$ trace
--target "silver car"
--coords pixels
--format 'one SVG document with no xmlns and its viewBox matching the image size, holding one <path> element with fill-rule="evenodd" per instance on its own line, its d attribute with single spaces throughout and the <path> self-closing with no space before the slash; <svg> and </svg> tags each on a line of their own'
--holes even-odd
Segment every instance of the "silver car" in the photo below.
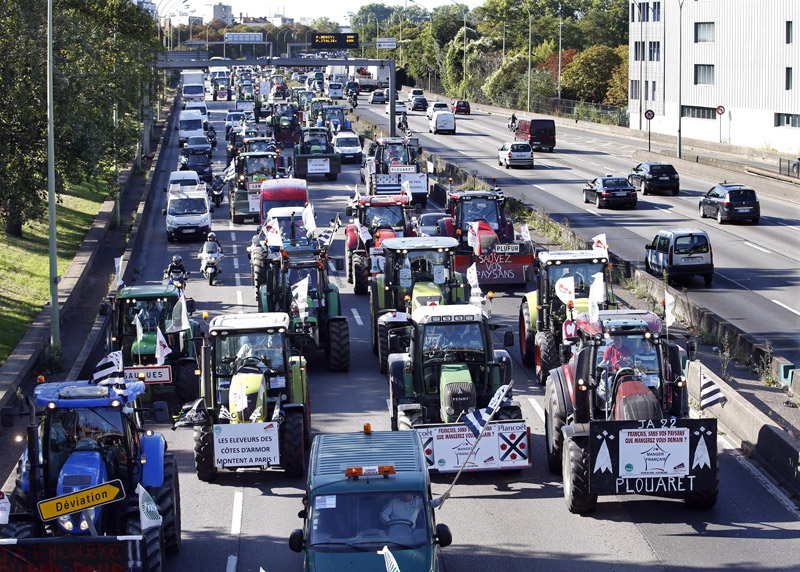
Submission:
<svg viewBox="0 0 800 572">
<path fill-rule="evenodd" d="M 534 156 L 533 151 L 529 143 L 523 142 L 505 142 L 498 152 L 498 165 L 503 166 L 507 169 L 512 166 L 516 166 L 534 168 Z"/>
</svg>

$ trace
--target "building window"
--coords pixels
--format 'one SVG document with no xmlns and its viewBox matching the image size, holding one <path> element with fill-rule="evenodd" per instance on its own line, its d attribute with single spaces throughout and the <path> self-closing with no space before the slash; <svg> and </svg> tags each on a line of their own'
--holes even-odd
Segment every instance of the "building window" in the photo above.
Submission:
<svg viewBox="0 0 800 572">
<path fill-rule="evenodd" d="M 634 61 L 644 61 L 645 57 L 645 45 L 644 40 L 640 42 L 634 42 Z"/>
<path fill-rule="evenodd" d="M 661 19 L 661 2 L 653 2 L 652 7 L 652 22 L 659 22 Z"/>
<path fill-rule="evenodd" d="M 630 80 L 630 85 L 629 96 L 631 100 L 636 100 L 640 98 L 639 91 L 639 80 Z"/>
<path fill-rule="evenodd" d="M 640 2 L 638 6 L 639 6 L 639 22 L 649 22 L 649 3 L 645 2 Z"/>
<path fill-rule="evenodd" d="M 651 84 L 652 93 L 651 98 L 652 101 L 656 101 L 656 81 L 652 81 Z"/>
<path fill-rule="evenodd" d="M 631 3 L 631 21 L 632 23 L 635 22 L 636 6 L 636 4 L 635 3 Z"/>
<path fill-rule="evenodd" d="M 714 42 L 714 22 L 696 22 L 694 25 L 694 43 L 709 42 Z"/>
<path fill-rule="evenodd" d="M 711 107 L 682 106 L 681 113 L 682 117 L 706 119 L 716 120 L 717 116 L 716 109 Z"/>
<path fill-rule="evenodd" d="M 644 82 L 644 98 L 646 102 L 648 100 L 649 92 L 649 82 L 650 81 L 646 80 Z"/>
<path fill-rule="evenodd" d="M 649 55 L 648 57 L 649 61 L 653 61 L 657 62 L 660 61 L 660 42 L 656 41 L 654 42 L 649 42 L 648 48 L 649 50 Z"/>
<path fill-rule="evenodd" d="M 789 127 L 800 128 L 800 114 L 795 114 L 775 113 L 775 127 Z"/>
<path fill-rule="evenodd" d="M 786 44 L 792 44 L 793 42 L 793 22 L 791 21 L 786 21 Z"/>
<path fill-rule="evenodd" d="M 787 67 L 785 71 L 785 89 L 787 90 L 791 90 L 792 88 L 792 69 L 791 67 Z"/>
<path fill-rule="evenodd" d="M 696 64 L 694 67 L 694 85 L 714 85 L 714 65 Z"/>
</svg>

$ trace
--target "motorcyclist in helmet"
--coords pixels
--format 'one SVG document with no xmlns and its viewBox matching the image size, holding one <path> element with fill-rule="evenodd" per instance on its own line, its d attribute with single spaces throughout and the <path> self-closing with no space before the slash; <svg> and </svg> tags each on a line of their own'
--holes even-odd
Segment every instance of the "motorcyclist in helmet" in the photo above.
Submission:
<svg viewBox="0 0 800 572">
<path fill-rule="evenodd" d="M 214 191 L 218 191 L 222 189 L 224 185 L 224 182 L 219 174 L 217 174 L 214 179 L 213 184 L 212 182 L 212 187 Z"/>
<path fill-rule="evenodd" d="M 210 250 L 212 251 L 217 250 L 221 254 L 223 253 L 223 249 L 221 244 L 218 240 L 215 233 L 212 231 L 207 234 L 206 243 L 202 247 L 201 252 L 206 252 Z M 207 264 L 207 258 L 203 257 L 201 264 L 201 273 L 205 272 Z M 207 248 L 206 244 L 215 243 L 216 247 L 211 249 Z M 222 269 L 220 266 L 218 269 L 218 273 L 222 273 Z"/>
<path fill-rule="evenodd" d="M 515 113 L 512 112 L 512 114 L 509 120 L 508 125 L 509 129 L 511 130 L 515 130 L 517 126 L 517 119 Z"/>
<path fill-rule="evenodd" d="M 168 266 L 165 271 L 165 276 L 170 276 L 173 272 L 177 272 L 182 274 L 186 274 L 186 270 L 182 263 L 182 259 L 180 255 L 174 255 L 171 262 Z"/>
</svg>

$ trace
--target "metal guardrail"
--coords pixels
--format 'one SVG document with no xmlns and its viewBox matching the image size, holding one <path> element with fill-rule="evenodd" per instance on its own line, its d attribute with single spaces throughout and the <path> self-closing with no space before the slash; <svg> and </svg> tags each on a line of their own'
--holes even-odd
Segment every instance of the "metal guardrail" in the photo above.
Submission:
<svg viewBox="0 0 800 572">
<path fill-rule="evenodd" d="M 800 156 L 796 160 L 779 158 L 779 163 L 778 168 L 779 174 L 784 175 L 795 178 L 800 179 Z"/>
<path fill-rule="evenodd" d="M 209 61 L 209 54 L 208 50 L 195 50 L 187 51 L 182 50 L 180 51 L 168 51 L 163 54 L 159 54 L 158 61 L 194 61 L 196 60 Z"/>
</svg>

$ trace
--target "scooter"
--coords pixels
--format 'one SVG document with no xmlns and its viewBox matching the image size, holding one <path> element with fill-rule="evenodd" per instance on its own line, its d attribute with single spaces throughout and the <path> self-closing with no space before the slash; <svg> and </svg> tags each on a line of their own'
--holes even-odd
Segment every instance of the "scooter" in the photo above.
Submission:
<svg viewBox="0 0 800 572">
<path fill-rule="evenodd" d="M 218 185 L 216 178 L 213 184 L 211 185 L 212 199 L 216 207 L 219 207 L 223 199 L 223 192 L 225 183 L 220 180 Z"/>
<path fill-rule="evenodd" d="M 214 128 L 210 127 L 207 133 L 207 137 L 211 146 L 212 149 L 216 149 L 217 143 L 216 132 Z"/>
<path fill-rule="evenodd" d="M 214 242 L 205 242 L 202 250 L 198 255 L 202 262 L 201 265 L 202 272 L 204 276 L 208 281 L 209 285 L 212 286 L 215 278 L 221 271 L 220 262 L 223 255 L 219 250 L 217 244 Z"/>
<path fill-rule="evenodd" d="M 509 119 L 508 123 L 507 124 L 508 129 L 513 132 L 516 131 L 518 124 L 516 120 L 514 119 Z"/>
<path fill-rule="evenodd" d="M 169 285 L 174 285 L 177 289 L 179 297 L 182 295 L 185 289 L 186 282 L 186 278 L 189 274 L 188 272 L 184 273 L 179 271 L 173 270 L 169 274 L 165 273 L 164 278 Z"/>
</svg>

